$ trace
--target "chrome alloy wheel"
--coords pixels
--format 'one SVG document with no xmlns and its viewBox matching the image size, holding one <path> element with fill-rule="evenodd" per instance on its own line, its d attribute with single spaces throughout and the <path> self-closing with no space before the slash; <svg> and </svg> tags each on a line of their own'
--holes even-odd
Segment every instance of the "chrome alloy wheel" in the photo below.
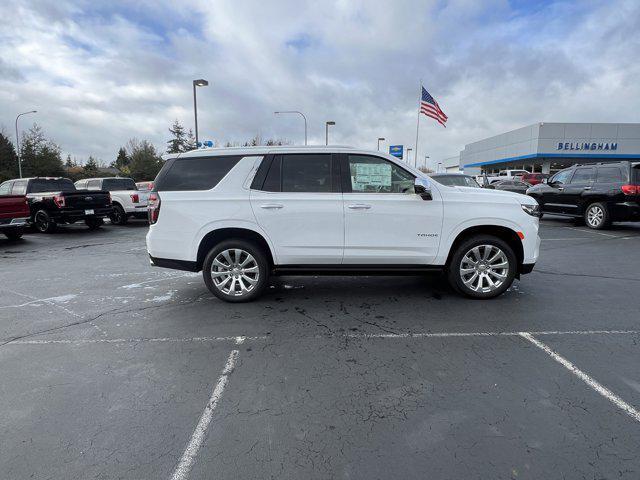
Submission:
<svg viewBox="0 0 640 480">
<path fill-rule="evenodd" d="M 242 296 L 247 294 L 253 290 L 259 279 L 259 270 L 258 263 L 252 255 L 244 250 L 235 248 L 222 251 L 215 258 L 211 267 L 211 276 L 215 287 L 224 294 L 232 296 Z"/>
<path fill-rule="evenodd" d="M 487 293 L 494 291 L 499 288 L 507 279 L 510 267 L 508 259 L 506 255 L 501 249 L 494 245 L 478 245 L 469 250 L 464 256 L 460 264 L 460 275 L 463 282 L 466 287 L 476 292 Z"/>
<path fill-rule="evenodd" d="M 604 220 L 604 211 L 599 205 L 594 205 L 589 208 L 587 214 L 587 220 L 588 224 L 592 227 L 599 227 Z"/>
</svg>

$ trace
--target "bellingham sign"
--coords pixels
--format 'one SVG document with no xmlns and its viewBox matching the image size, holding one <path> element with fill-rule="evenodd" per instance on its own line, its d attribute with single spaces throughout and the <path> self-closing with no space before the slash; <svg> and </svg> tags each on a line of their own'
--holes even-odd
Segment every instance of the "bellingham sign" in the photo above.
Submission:
<svg viewBox="0 0 640 480">
<path fill-rule="evenodd" d="M 602 151 L 617 150 L 618 146 L 617 142 L 559 142 L 557 145 L 557 150 L 567 150 L 574 151 L 591 150 Z"/>
</svg>

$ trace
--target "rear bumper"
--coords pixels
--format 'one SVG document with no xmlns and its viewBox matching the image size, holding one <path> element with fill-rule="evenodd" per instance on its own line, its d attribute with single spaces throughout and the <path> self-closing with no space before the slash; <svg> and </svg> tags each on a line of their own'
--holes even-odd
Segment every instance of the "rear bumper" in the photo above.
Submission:
<svg viewBox="0 0 640 480">
<path fill-rule="evenodd" d="M 196 262 L 181 260 L 158 258 L 149 255 L 151 265 L 153 266 L 178 270 L 193 272 L 198 272 L 197 264 Z"/>
<path fill-rule="evenodd" d="M 29 219 L 28 215 L 27 217 L 9 218 L 4 219 L 0 219 L 0 229 L 9 228 L 15 228 L 22 227 L 26 225 Z"/>
<path fill-rule="evenodd" d="M 63 210 L 48 212 L 51 218 L 58 222 L 64 222 L 70 220 L 75 221 L 93 217 L 103 218 L 110 215 L 113 210 L 111 206 L 107 207 L 102 207 L 90 209 L 75 209 Z M 93 213 L 88 214 L 85 212 L 92 209 Z"/>
<path fill-rule="evenodd" d="M 640 203 L 633 201 L 628 201 L 626 202 L 619 202 L 614 204 L 613 209 L 612 216 L 612 220 L 617 221 L 640 221 Z"/>
</svg>

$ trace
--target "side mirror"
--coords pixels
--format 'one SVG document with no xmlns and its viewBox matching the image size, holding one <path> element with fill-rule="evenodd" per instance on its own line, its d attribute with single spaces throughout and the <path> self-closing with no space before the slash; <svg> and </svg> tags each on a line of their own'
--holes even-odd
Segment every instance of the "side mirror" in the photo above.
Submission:
<svg viewBox="0 0 640 480">
<path fill-rule="evenodd" d="M 417 177 L 414 183 L 414 189 L 415 193 L 419 195 L 424 200 L 432 200 L 432 196 L 429 181 L 425 179 Z"/>
</svg>

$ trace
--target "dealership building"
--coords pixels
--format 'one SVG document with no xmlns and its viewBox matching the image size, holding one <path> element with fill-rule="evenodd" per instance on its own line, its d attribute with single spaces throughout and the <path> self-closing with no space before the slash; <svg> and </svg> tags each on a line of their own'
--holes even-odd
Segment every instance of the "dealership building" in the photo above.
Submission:
<svg viewBox="0 0 640 480">
<path fill-rule="evenodd" d="M 524 169 L 532 172 L 553 173 L 574 164 L 625 160 L 640 161 L 640 123 L 545 123 L 538 123 L 468 144 L 459 154 L 457 168 L 467 174 L 493 173 L 507 169 Z M 454 170 L 456 157 L 443 160 L 443 169 Z"/>
</svg>

